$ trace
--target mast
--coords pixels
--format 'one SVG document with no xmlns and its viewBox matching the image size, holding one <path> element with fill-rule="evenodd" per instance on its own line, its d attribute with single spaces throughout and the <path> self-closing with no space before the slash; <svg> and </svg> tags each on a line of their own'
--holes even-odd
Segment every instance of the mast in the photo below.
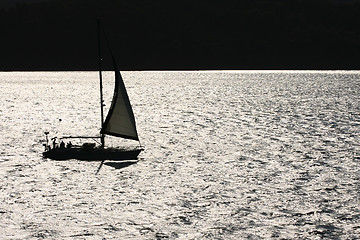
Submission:
<svg viewBox="0 0 360 240">
<path fill-rule="evenodd" d="M 105 134 L 123 138 L 128 139 L 135 140 L 139 141 L 138 134 L 136 128 L 135 117 L 131 105 L 127 91 L 120 72 L 118 68 L 113 54 L 111 50 L 110 45 L 100 21 L 98 19 L 98 28 L 99 68 L 100 84 L 101 118 L 101 146 L 104 147 L 104 138 Z M 107 47 L 110 53 L 112 60 L 115 80 L 115 84 L 113 98 L 107 115 L 104 121 L 103 114 L 103 99 L 102 86 L 101 63 L 102 59 L 101 54 L 100 47 L 100 39 L 101 33 L 104 38 Z"/>
<path fill-rule="evenodd" d="M 97 19 L 97 26 L 98 44 L 98 64 L 99 70 L 100 88 L 100 93 L 101 119 L 101 129 L 103 126 L 104 121 L 103 110 L 103 105 L 104 107 L 103 100 L 103 96 L 102 71 L 102 60 L 101 49 L 100 26 L 100 21 L 101 20 Z M 105 144 L 105 136 L 102 132 L 101 134 L 101 147 L 104 148 Z"/>
</svg>

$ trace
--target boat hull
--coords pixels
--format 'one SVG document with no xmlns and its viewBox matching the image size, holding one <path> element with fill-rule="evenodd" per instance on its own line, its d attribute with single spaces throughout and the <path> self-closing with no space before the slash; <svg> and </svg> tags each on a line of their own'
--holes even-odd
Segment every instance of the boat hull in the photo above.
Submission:
<svg viewBox="0 0 360 240">
<path fill-rule="evenodd" d="M 130 150 L 118 149 L 111 148 L 111 149 L 96 148 L 92 149 L 76 148 L 64 149 L 56 148 L 43 152 L 43 157 L 55 160 L 65 160 L 74 159 L 92 161 L 115 160 L 136 160 L 143 149 L 134 149 Z"/>
</svg>

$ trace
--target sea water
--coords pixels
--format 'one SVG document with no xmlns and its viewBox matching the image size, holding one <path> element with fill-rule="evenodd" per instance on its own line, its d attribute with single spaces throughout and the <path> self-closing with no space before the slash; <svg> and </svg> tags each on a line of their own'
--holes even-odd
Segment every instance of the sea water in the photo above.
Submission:
<svg viewBox="0 0 360 240">
<path fill-rule="evenodd" d="M 50 132 L 49 137 L 68 135 L 96 136 L 101 128 L 98 72 L 0 72 L 1 91 L 0 126 L 0 239 L 260 239 L 355 239 L 360 237 L 360 72 L 354 71 L 194 71 L 190 72 L 122 72 L 133 108 L 141 143 L 145 148 L 136 164 L 105 163 L 96 175 L 100 162 L 58 161 L 43 159 L 41 154 L 45 140 L 44 132 Z M 113 90 L 113 73 L 104 72 L 105 113 L 109 107 Z M 106 143 L 122 145 L 124 141 L 108 138 Z"/>
</svg>

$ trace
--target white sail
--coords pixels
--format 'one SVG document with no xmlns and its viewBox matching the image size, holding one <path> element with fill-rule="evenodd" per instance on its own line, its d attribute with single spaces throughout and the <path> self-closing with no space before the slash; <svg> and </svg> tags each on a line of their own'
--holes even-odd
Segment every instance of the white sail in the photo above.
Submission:
<svg viewBox="0 0 360 240">
<path fill-rule="evenodd" d="M 118 69 L 114 57 L 113 62 L 115 74 L 115 86 L 113 99 L 108 114 L 101 130 L 101 133 L 120 137 L 128 139 L 139 140 L 136 128 L 135 119 L 129 99 L 123 80 L 120 73 Z"/>
</svg>

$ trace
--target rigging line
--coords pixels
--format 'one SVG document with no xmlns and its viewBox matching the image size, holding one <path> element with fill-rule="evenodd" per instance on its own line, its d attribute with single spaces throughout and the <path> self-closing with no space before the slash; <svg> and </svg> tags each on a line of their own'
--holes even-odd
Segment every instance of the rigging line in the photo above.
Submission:
<svg viewBox="0 0 360 240">
<path fill-rule="evenodd" d="M 140 148 L 144 148 L 146 147 L 142 146 L 140 139 L 138 137 L 138 140 Z"/>
<path fill-rule="evenodd" d="M 110 54 L 113 59 L 115 59 L 113 54 L 112 49 L 110 45 L 110 43 L 105 32 L 105 29 L 101 21 L 99 19 L 99 25 L 102 27 L 100 28 L 103 34 L 106 45 Z"/>
</svg>

